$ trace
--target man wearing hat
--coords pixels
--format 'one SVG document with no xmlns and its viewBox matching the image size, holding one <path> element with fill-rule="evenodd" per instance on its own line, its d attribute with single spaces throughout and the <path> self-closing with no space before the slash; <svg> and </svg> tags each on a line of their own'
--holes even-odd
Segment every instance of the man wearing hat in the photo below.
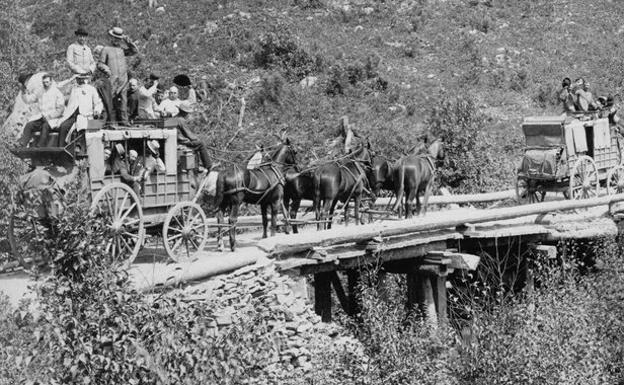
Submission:
<svg viewBox="0 0 624 385">
<path fill-rule="evenodd" d="M 88 33 L 84 28 L 80 27 L 75 31 L 76 41 L 69 46 L 66 53 L 66 60 L 69 67 L 73 74 L 78 74 L 93 73 L 96 67 L 96 64 L 90 49 L 86 44 Z"/>
<path fill-rule="evenodd" d="M 29 93 L 24 84 L 20 84 L 21 96 L 23 101 L 28 104 L 37 103 L 39 113 L 30 118 L 29 122 L 25 125 L 20 141 L 21 147 L 27 147 L 35 132 L 40 132 L 40 136 L 39 141 L 34 145 L 37 147 L 44 147 L 47 143 L 48 132 L 50 128 L 57 125 L 57 121 L 63 114 L 65 106 L 64 101 L 64 97 L 60 90 L 52 83 L 52 77 L 47 73 L 42 76 L 42 89 L 40 93 Z"/>
<path fill-rule="evenodd" d="M 114 147 L 116 155 L 113 161 L 112 168 L 112 174 L 119 174 L 121 180 L 133 189 L 133 190 L 138 196 L 140 192 L 140 186 L 141 176 L 136 176 L 131 174 L 130 170 L 130 166 L 126 158 L 126 154 L 125 149 L 123 144 L 117 143 Z"/>
<path fill-rule="evenodd" d="M 205 143 L 200 140 L 199 136 L 188 127 L 185 120 L 194 112 L 193 108 L 186 104 L 179 104 L 179 112 L 176 118 L 177 120 L 177 140 L 178 144 L 185 146 L 199 153 L 203 167 L 210 171 L 212 164 Z"/>
<path fill-rule="evenodd" d="M 179 105 L 184 105 L 188 106 L 187 110 L 195 108 L 198 101 L 196 92 L 192 85 L 189 77 L 185 74 L 181 74 L 173 77 L 173 83 L 178 87 L 179 93 Z"/>
<path fill-rule="evenodd" d="M 151 173 L 153 173 L 155 170 L 162 173 L 166 171 L 165 165 L 161 158 L 159 153 L 160 145 L 158 141 L 154 140 L 149 140 L 147 143 L 148 154 L 146 156 L 143 162 L 144 172 L 143 179 L 147 179 Z"/>
<path fill-rule="evenodd" d="M 111 120 L 120 122 L 120 125 L 129 125 L 128 119 L 127 100 L 128 77 L 127 72 L 126 56 L 130 56 L 135 55 L 138 51 L 136 46 L 124 33 L 122 29 L 118 27 L 114 27 L 108 31 L 110 38 L 110 45 L 103 48 L 99 56 L 97 67 L 109 76 L 112 91 L 114 116 Z M 122 41 L 126 44 L 127 48 L 121 48 Z"/>
<path fill-rule="evenodd" d="M 158 90 L 159 80 L 159 76 L 153 73 L 151 73 L 143 86 L 139 87 L 138 96 L 138 117 L 141 119 L 156 119 L 155 107 L 157 106 L 154 96 Z"/>
<path fill-rule="evenodd" d="M 86 121 L 101 116 L 103 109 L 103 104 L 97 90 L 93 86 L 88 83 L 91 76 L 87 74 L 77 75 L 77 86 L 72 89 L 67 106 L 65 109 L 58 128 L 59 134 L 59 146 L 64 147 L 67 141 L 66 139 L 71 128 L 76 124 L 76 129 L 81 130 L 86 128 Z"/>
</svg>

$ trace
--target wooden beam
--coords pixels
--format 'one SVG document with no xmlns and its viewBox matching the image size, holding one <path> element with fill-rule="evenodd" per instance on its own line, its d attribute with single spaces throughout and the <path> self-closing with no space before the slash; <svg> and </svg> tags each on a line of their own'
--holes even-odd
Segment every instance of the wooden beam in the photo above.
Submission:
<svg viewBox="0 0 624 385">
<path fill-rule="evenodd" d="M 438 322 L 443 325 L 448 323 L 447 306 L 446 276 L 437 275 L 430 277 L 431 282 L 433 287 L 433 293 Z"/>
<path fill-rule="evenodd" d="M 336 271 L 332 271 L 334 272 L 329 273 L 331 278 L 331 283 L 335 290 L 336 294 L 341 306 L 345 312 L 345 313 L 349 314 L 350 307 L 349 302 L 346 295 L 341 283 L 338 275 Z"/>
<path fill-rule="evenodd" d="M 358 296 L 358 291 L 360 283 L 360 274 L 359 270 L 353 269 L 347 270 L 348 290 L 348 295 L 349 309 L 347 313 L 352 316 L 353 316 L 361 312 Z"/>
<path fill-rule="evenodd" d="M 426 217 L 421 217 L 389 223 L 379 223 L 335 229 L 328 231 L 320 231 L 314 234 L 301 234 L 285 236 L 280 236 L 264 239 L 258 243 L 258 247 L 269 254 L 285 253 L 287 254 L 309 249 L 316 246 L 329 246 L 337 244 L 353 242 L 360 242 L 377 237 L 387 237 L 440 229 L 454 228 L 459 225 L 466 223 L 478 223 L 502 220 L 537 214 L 542 214 L 562 210 L 569 210 L 607 205 L 614 202 L 624 201 L 624 193 L 603 197 L 584 200 L 570 201 L 544 202 L 520 206 L 483 210 L 453 210 L 445 212 L 435 212 Z"/>
<path fill-rule="evenodd" d="M 319 273 L 314 275 L 315 308 L 315 312 L 320 316 L 323 322 L 331 322 L 331 308 L 332 304 L 331 297 L 331 273 L 323 272 L 325 273 Z"/>
</svg>

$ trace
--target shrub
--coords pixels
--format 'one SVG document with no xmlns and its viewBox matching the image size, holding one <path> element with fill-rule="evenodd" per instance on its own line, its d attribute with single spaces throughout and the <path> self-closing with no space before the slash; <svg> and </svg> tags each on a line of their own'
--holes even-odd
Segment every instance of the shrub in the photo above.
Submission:
<svg viewBox="0 0 624 385">
<path fill-rule="evenodd" d="M 505 173 L 505 168 L 501 167 L 503 154 L 493 154 L 492 149 L 495 145 L 487 130 L 488 121 L 482 112 L 478 109 L 475 101 L 468 97 L 446 98 L 432 108 L 426 123 L 433 137 L 440 139 L 444 142 L 446 159 L 443 167 L 438 169 L 439 181 L 443 184 L 463 191 L 478 192 L 491 187 L 500 182 L 499 178 Z"/>
</svg>

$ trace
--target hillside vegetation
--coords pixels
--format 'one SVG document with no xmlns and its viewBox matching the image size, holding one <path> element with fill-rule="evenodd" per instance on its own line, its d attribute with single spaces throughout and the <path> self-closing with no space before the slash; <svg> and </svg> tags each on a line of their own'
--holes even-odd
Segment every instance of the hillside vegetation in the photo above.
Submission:
<svg viewBox="0 0 624 385">
<path fill-rule="evenodd" d="M 419 134 L 431 125 L 432 109 L 438 108 L 450 99 L 461 98 L 456 106 L 468 100 L 479 127 L 471 127 L 477 146 L 463 148 L 477 154 L 470 167 L 490 169 L 495 176 L 454 182 L 454 186 L 466 191 L 509 187 L 521 138 L 518 126 L 523 115 L 559 113 L 555 95 L 563 76 L 587 78 L 596 94 L 617 93 L 622 89 L 622 67 L 617 63 L 622 54 L 620 21 L 624 5 L 616 1 L 585 2 L 578 0 L 552 1 L 472 0 L 424 1 L 305 0 L 205 1 L 158 0 L 164 11 L 148 6 L 147 0 L 124 1 L 70 0 L 1 0 L 0 79 L 3 83 L 1 99 L 5 107 L 17 91 L 14 80 L 23 71 L 48 70 L 63 78 L 68 76 L 63 53 L 79 23 L 91 30 L 90 46 L 106 42 L 106 30 L 115 24 L 122 27 L 139 45 L 140 55 L 132 60 L 131 71 L 140 78 L 155 70 L 169 79 L 182 72 L 191 74 L 196 83 L 205 75 L 211 96 L 203 102 L 204 113 L 196 120 L 197 127 L 217 149 L 230 142 L 228 150 L 251 150 L 253 143 L 271 144 L 275 140 L 270 134 L 286 130 L 300 147 L 303 161 L 326 154 L 325 141 L 335 136 L 338 118 L 345 114 L 370 138 L 373 148 L 390 157 L 398 156 L 418 140 Z M 247 154 L 214 151 L 214 157 L 241 161 Z M 246 102 L 241 131 L 237 132 L 242 97 Z M 303 88 L 299 82 L 307 76 L 316 77 L 313 86 Z M 463 130 L 464 121 L 449 120 L 455 130 Z"/>
</svg>

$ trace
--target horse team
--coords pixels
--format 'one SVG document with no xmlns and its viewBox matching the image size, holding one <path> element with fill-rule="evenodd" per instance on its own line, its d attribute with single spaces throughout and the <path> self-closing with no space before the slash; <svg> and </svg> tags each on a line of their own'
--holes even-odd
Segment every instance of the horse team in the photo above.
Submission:
<svg viewBox="0 0 624 385">
<path fill-rule="evenodd" d="M 263 238 L 268 237 L 268 212 L 271 212 L 271 236 L 275 235 L 279 211 L 287 218 L 295 220 L 302 199 L 312 200 L 318 229 L 330 229 L 334 211 L 339 200 L 343 203 L 345 223 L 349 223 L 349 202 L 354 201 L 355 224 L 360 224 L 360 209 L 363 196 L 367 193 L 374 201 L 382 189 L 393 192 L 397 198 L 392 211 L 400 211 L 403 199 L 405 218 L 412 217 L 412 201 L 416 201 L 416 214 L 426 213 L 427 202 L 432 190 L 437 163 L 444 159 L 444 146 L 440 140 L 435 140 L 423 153 L 409 154 L 394 161 L 374 154 L 368 142 L 342 157 L 302 171 L 297 164 L 297 153 L 288 138 L 279 143 L 269 157 L 269 161 L 252 170 L 233 165 L 229 166 L 220 172 L 217 181 L 215 201 L 218 223 L 222 223 L 224 214 L 228 212 L 230 247 L 233 252 L 236 246 L 236 225 L 241 203 L 257 204 L 261 206 Z M 297 224 L 292 223 L 293 232 L 298 233 Z M 419 195 L 424 196 L 422 205 Z"/>
</svg>

